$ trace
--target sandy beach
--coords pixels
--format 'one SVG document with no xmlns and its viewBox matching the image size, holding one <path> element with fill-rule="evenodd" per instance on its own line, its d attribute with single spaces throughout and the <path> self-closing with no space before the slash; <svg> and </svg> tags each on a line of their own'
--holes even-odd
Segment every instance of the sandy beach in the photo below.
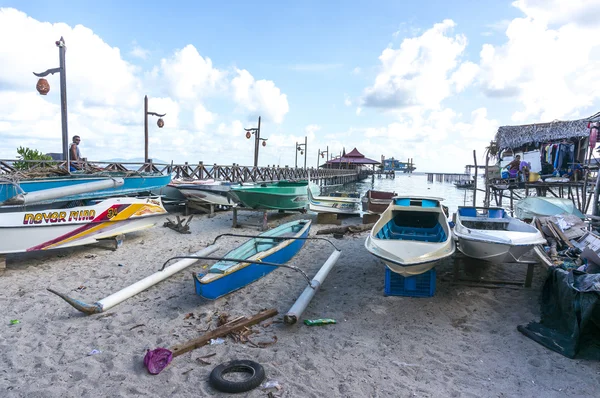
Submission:
<svg viewBox="0 0 600 398">
<path fill-rule="evenodd" d="M 342 256 L 303 315 L 303 319 L 334 318 L 338 324 L 314 327 L 282 324 L 281 319 L 307 284 L 295 271 L 281 268 L 245 288 L 212 302 L 195 295 L 192 273 L 202 270 L 203 260 L 104 313 L 86 317 L 45 289 L 50 287 L 90 304 L 158 270 L 169 257 L 192 253 L 206 246 L 217 234 L 231 232 L 232 212 L 220 212 L 213 219 L 199 214 L 190 222 L 191 234 L 185 235 L 162 226 L 163 218 L 154 228 L 127 235 L 123 245 L 115 251 L 99 247 L 85 247 L 41 253 L 8 255 L 6 270 L 0 274 L 0 301 L 2 312 L 0 327 L 0 397 L 126 397 L 141 396 L 174 397 L 230 396 L 210 388 L 207 379 L 214 366 L 235 359 L 253 359 L 264 366 L 268 381 L 276 381 L 282 389 L 258 389 L 237 396 L 266 397 L 269 390 L 278 397 L 360 397 L 521 396 L 530 397 L 597 396 L 600 383 L 599 362 L 587 359 L 570 360 L 545 348 L 519 333 L 516 326 L 539 319 L 539 292 L 547 271 L 537 265 L 532 288 L 491 289 L 452 284 L 450 280 L 454 259 L 437 266 L 437 292 L 432 298 L 384 297 L 384 265 L 363 248 L 366 232 L 332 240 L 342 251 Z M 269 307 L 280 311 L 275 319 L 253 327 L 252 344 L 244 344 L 227 337 L 224 344 L 209 345 L 179 356 L 159 375 L 149 375 L 142 362 L 147 349 L 181 344 L 216 327 L 218 315 L 249 316 Z M 321 241 L 309 241 L 290 264 L 302 268 L 312 277 L 331 253 L 331 245 Z M 506 265 L 481 270 L 487 279 L 525 279 L 525 266 Z M 316 220 L 316 215 L 272 215 L 268 218 L 271 225 L 306 217 Z M 224 254 L 245 239 L 229 237 L 220 240 L 221 247 L 215 254 Z M 239 218 L 259 221 L 256 214 L 243 213 Z M 240 228 L 238 233 L 259 233 L 253 228 Z M 327 226 L 313 225 L 312 234 Z M 361 223 L 357 216 L 343 223 Z"/>
</svg>

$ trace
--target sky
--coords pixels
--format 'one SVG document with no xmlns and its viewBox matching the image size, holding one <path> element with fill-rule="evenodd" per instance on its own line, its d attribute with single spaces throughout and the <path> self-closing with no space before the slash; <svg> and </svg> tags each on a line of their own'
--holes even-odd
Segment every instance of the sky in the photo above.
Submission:
<svg viewBox="0 0 600 398">
<path fill-rule="evenodd" d="M 261 138 L 267 138 L 266 145 L 260 147 L 258 165 L 304 166 L 304 157 L 294 145 L 306 141 L 307 167 L 325 162 L 317 153 L 328 149 L 331 156 L 355 148 L 369 158 L 413 159 L 418 171 L 462 172 L 466 164 L 473 164 L 473 149 L 482 164 L 485 149 L 500 126 L 584 118 L 600 111 L 600 52 L 600 0 L 502 0 L 340 1 L 255 2 L 161 1 L 0 1 L 0 112 L 0 159 L 15 159 L 20 145 L 46 153 L 62 151 L 59 75 L 49 75 L 50 91 L 45 97 L 36 92 L 37 73 L 59 66 L 57 39 L 65 39 L 69 142 L 74 134 L 81 137 L 80 153 L 89 160 L 142 159 L 144 155 L 144 95 L 149 96 L 149 111 L 166 114 L 162 130 L 157 127 L 157 118 L 149 115 L 149 157 L 166 162 L 253 165 L 254 141 L 246 139 L 244 128 L 254 128 L 261 116 Z"/>
</svg>

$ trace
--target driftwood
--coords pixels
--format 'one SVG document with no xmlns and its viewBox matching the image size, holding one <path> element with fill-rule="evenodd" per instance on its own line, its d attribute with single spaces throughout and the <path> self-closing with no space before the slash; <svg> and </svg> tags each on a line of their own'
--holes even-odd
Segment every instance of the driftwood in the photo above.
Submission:
<svg viewBox="0 0 600 398">
<path fill-rule="evenodd" d="M 176 357 L 192 350 L 203 346 L 209 343 L 213 339 L 220 337 L 226 336 L 231 333 L 241 330 L 248 326 L 256 324 L 264 320 L 273 317 L 279 313 L 276 309 L 261 311 L 261 312 L 251 317 L 240 317 L 217 328 L 197 338 L 182 344 L 174 346 L 169 350 L 173 353 L 173 357 Z"/>
<path fill-rule="evenodd" d="M 551 221 L 548 221 L 548 223 L 554 230 L 562 242 L 563 241 L 569 248 L 574 248 L 573 244 L 570 241 L 564 234 L 561 229 L 558 225 Z"/>
<path fill-rule="evenodd" d="M 193 217 L 193 215 L 192 215 L 187 219 L 187 223 L 184 216 L 181 220 L 179 216 L 177 216 L 177 221 L 176 223 L 171 220 L 168 217 L 167 220 L 162 226 L 167 227 L 181 233 L 186 234 L 190 234 L 189 225 Z"/>
<path fill-rule="evenodd" d="M 356 233 L 361 232 L 372 229 L 375 223 L 368 223 L 370 224 L 365 224 L 353 225 L 338 227 L 327 228 L 317 231 L 316 235 L 331 234 L 335 234 Z"/>
</svg>

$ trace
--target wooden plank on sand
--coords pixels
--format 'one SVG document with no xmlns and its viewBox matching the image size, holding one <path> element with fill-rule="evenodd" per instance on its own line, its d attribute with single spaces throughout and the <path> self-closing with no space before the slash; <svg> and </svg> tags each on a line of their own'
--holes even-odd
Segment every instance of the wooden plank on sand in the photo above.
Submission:
<svg viewBox="0 0 600 398">
<path fill-rule="evenodd" d="M 226 336 L 231 333 L 255 324 L 279 314 L 276 309 L 269 309 L 261 312 L 249 318 L 245 317 L 238 318 L 215 329 L 197 338 L 182 344 L 174 346 L 170 350 L 173 354 L 173 358 L 192 350 L 203 346 L 209 343 L 213 339 L 220 337 Z"/>
</svg>

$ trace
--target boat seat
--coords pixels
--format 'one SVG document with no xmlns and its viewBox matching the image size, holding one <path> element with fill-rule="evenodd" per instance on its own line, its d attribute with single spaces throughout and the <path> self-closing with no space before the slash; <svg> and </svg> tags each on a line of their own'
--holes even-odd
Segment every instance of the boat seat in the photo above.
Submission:
<svg viewBox="0 0 600 398">
<path fill-rule="evenodd" d="M 405 227 L 401 227 L 397 225 L 392 221 L 386 224 L 378 233 L 376 237 L 380 239 L 397 240 L 407 240 L 429 242 L 441 242 L 445 241 L 447 237 L 445 232 L 441 225 L 439 224 L 432 228 Z"/>
<path fill-rule="evenodd" d="M 509 220 L 503 218 L 499 218 L 479 217 L 468 217 L 462 216 L 460 217 L 461 221 L 481 222 L 500 223 L 504 223 L 508 224 Z"/>
</svg>

